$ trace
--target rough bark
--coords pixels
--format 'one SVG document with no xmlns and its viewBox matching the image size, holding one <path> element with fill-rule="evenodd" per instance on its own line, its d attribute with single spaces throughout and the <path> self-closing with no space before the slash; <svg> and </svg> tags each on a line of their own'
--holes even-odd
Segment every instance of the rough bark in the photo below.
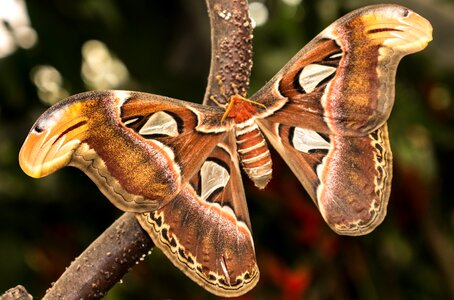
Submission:
<svg viewBox="0 0 454 300">
<path fill-rule="evenodd" d="M 152 241 L 149 237 L 142 229 L 136 220 L 134 213 L 125 213 L 107 229 L 77 258 L 72 263 L 47 292 L 43 299 L 75 299 L 100 299 L 121 279 L 140 258 L 146 255 L 153 245 Z"/>
<path fill-rule="evenodd" d="M 207 0 L 208 14 L 210 18 L 211 34 L 211 61 L 207 87 L 204 99 L 204 104 L 214 105 L 213 98 L 220 103 L 226 103 L 231 95 L 238 94 L 245 97 L 247 93 L 252 65 L 252 28 L 248 12 L 248 2 L 245 0 L 235 0 L 231 1 L 221 0 Z"/>
</svg>

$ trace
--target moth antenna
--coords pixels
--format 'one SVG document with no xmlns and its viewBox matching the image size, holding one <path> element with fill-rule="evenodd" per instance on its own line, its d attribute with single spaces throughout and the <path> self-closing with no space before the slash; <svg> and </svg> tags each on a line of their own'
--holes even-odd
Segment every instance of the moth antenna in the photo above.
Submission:
<svg viewBox="0 0 454 300">
<path fill-rule="evenodd" d="M 229 105 L 226 105 L 224 114 L 223 115 L 220 122 L 222 124 L 230 112 L 233 106 L 235 101 L 231 101 L 233 100 L 231 98 L 228 104 Z"/>
<path fill-rule="evenodd" d="M 225 109 L 227 106 L 227 104 L 219 102 L 216 98 L 218 98 L 214 95 L 212 95 L 210 96 L 210 100 L 211 100 L 216 104 L 221 107 Z"/>
<path fill-rule="evenodd" d="M 256 101 L 254 101 L 239 95 L 240 94 L 237 94 L 231 97 L 231 98 L 235 97 L 238 100 L 244 101 L 261 107 L 264 109 L 267 109 L 266 105 L 263 104 Z"/>
<path fill-rule="evenodd" d="M 261 107 L 266 110 L 267 108 L 264 104 L 248 99 L 237 94 L 231 96 L 225 111 L 222 118 L 221 119 L 221 125 L 223 122 L 227 117 L 236 103 L 240 101 L 242 101 L 256 105 Z"/>
</svg>

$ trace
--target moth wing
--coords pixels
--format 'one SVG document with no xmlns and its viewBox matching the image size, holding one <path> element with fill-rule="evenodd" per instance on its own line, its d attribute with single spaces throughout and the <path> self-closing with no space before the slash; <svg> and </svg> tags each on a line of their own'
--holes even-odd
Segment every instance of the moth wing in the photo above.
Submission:
<svg viewBox="0 0 454 300">
<path fill-rule="evenodd" d="M 174 198 L 199 169 L 218 142 L 222 140 L 229 127 L 227 122 L 221 125 L 223 110 L 145 93 L 122 91 L 97 91 L 72 96 L 52 107 L 41 116 L 34 125 L 22 147 L 19 157 L 21 166 L 26 173 L 34 177 L 42 177 L 66 165 L 76 166 L 85 172 L 112 203 L 122 210 L 136 212 L 152 211 L 164 205 Z"/>
<path fill-rule="evenodd" d="M 258 280 L 259 276 L 246 201 L 236 154 L 234 136 L 231 131 L 224 140 L 216 146 L 198 172 L 173 200 L 165 206 L 155 211 L 136 215 L 142 226 L 149 234 L 155 243 L 175 265 L 194 281 L 216 295 L 232 297 L 242 295 L 254 287 Z"/>
<path fill-rule="evenodd" d="M 432 38 L 432 28 L 429 22 L 409 9 L 396 5 L 373 5 L 354 11 L 334 22 L 309 43 L 299 52 L 263 87 L 251 99 L 265 105 L 267 109 L 262 111 L 262 117 L 267 117 L 275 122 L 299 127 L 304 126 L 310 129 L 329 134 L 356 136 L 366 135 L 380 127 L 388 120 L 394 101 L 395 75 L 399 61 L 403 56 L 422 50 Z"/>
<path fill-rule="evenodd" d="M 315 131 L 271 122 L 265 119 L 258 122 L 260 127 L 272 145 L 276 149 L 305 188 L 317 206 L 328 225 L 339 234 L 348 235 L 362 235 L 370 232 L 383 221 L 386 214 L 386 210 L 389 197 L 392 174 L 392 154 L 390 148 L 386 123 L 381 127 L 368 135 L 361 137 L 325 136 Z"/>
</svg>

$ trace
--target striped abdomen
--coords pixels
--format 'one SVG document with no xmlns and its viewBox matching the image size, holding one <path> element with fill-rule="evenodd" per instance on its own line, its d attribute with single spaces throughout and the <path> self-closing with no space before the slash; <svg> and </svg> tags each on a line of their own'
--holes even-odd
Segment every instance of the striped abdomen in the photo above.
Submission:
<svg viewBox="0 0 454 300">
<path fill-rule="evenodd" d="M 243 169 L 248 176 L 255 184 L 259 188 L 263 189 L 271 178 L 272 172 L 272 163 L 269 151 L 265 140 L 253 118 L 252 118 L 242 123 L 236 124 L 236 137 L 237 149 Z"/>
</svg>

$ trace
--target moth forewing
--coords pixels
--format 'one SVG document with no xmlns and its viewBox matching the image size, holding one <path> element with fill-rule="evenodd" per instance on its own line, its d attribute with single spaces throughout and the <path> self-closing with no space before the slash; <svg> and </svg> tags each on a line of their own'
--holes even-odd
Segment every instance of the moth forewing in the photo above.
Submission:
<svg viewBox="0 0 454 300">
<path fill-rule="evenodd" d="M 297 127 L 303 127 L 323 133 L 350 136 L 364 136 L 382 126 L 389 117 L 394 101 L 394 79 L 399 61 L 405 55 L 423 50 L 432 38 L 432 28 L 429 22 L 422 17 L 408 9 L 397 5 L 376 5 L 362 8 L 350 13 L 336 21 L 323 31 L 298 53 L 262 88 L 251 98 L 255 101 L 265 104 L 269 109 L 263 116 L 279 123 Z"/>
</svg>

